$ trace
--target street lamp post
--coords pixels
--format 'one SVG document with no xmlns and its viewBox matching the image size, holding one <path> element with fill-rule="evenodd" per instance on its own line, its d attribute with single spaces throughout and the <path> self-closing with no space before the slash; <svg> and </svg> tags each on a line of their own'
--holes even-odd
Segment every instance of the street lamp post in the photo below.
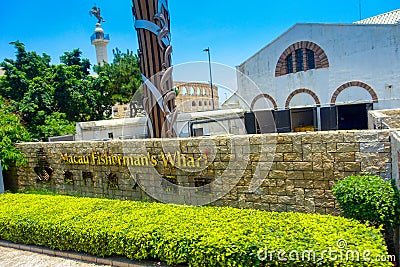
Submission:
<svg viewBox="0 0 400 267">
<path fill-rule="evenodd" d="M 212 72 L 211 61 L 210 48 L 206 48 L 208 49 L 204 49 L 203 51 L 208 53 L 209 68 L 210 74 L 210 83 L 211 91 L 212 105 L 212 109 L 215 110 L 214 96 L 213 87 Z"/>
</svg>

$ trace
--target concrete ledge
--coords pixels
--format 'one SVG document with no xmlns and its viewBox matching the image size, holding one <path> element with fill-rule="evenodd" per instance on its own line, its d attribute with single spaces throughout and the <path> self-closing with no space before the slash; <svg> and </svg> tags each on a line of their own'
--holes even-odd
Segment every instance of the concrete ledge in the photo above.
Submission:
<svg viewBox="0 0 400 267">
<path fill-rule="evenodd" d="M 18 244 L 8 241 L 0 240 L 0 246 L 9 248 L 22 250 L 50 256 L 62 257 L 63 258 L 81 261 L 84 262 L 100 264 L 113 266 L 118 267 L 150 267 L 154 266 L 163 267 L 173 267 L 159 262 L 152 262 L 148 261 L 144 262 L 138 262 L 132 261 L 126 258 L 118 257 L 103 258 L 81 253 L 52 250 L 48 248 L 39 246 L 31 245 Z M 186 267 L 181 265 L 180 265 L 174 267 Z"/>
</svg>

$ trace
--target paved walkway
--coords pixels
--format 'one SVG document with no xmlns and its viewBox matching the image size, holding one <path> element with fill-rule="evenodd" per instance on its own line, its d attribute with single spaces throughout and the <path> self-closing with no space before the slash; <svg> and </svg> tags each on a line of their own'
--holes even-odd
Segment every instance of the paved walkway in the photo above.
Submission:
<svg viewBox="0 0 400 267">
<path fill-rule="evenodd" d="M 50 256 L 43 254 L 11 248 L 5 247 L 0 246 L 0 266 L 3 267 L 56 267 L 87 267 L 112 266 L 110 265 L 101 265 L 93 263 L 88 263 L 76 260 L 73 260 L 55 256 Z"/>
<path fill-rule="evenodd" d="M 137 262 L 131 261 L 126 258 L 104 258 L 91 256 L 86 254 L 53 250 L 44 247 L 34 246 L 29 246 L 20 244 L 16 244 L 11 242 L 0 240 L 0 267 L 97 267 L 108 267 L 112 266 L 121 267 L 172 267 L 158 262 Z"/>
</svg>

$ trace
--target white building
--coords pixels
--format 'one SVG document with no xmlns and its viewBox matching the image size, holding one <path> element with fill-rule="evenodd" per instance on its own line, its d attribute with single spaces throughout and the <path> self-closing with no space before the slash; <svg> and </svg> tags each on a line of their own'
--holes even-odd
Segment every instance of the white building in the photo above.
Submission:
<svg viewBox="0 0 400 267">
<path fill-rule="evenodd" d="M 200 136 L 209 136 L 231 134 L 241 135 L 246 134 L 244 122 L 244 111 L 239 109 L 233 110 L 220 110 L 178 114 L 176 129 L 179 137 Z M 147 137 L 147 122 L 145 117 L 141 118 L 132 118 L 109 120 L 82 122 L 76 124 L 76 132 L 75 141 L 92 140 L 128 139 L 141 139 Z"/>
<path fill-rule="evenodd" d="M 368 110 L 392 109 L 400 107 L 400 9 L 352 24 L 296 24 L 280 36 L 236 68 L 259 86 L 259 90 L 252 86 L 245 77 L 238 75 L 238 91 L 224 103 L 224 106 L 242 108 L 248 111 L 253 111 L 261 116 L 266 110 L 272 111 L 278 132 L 310 130 L 359 129 L 368 128 Z M 258 124 L 251 121 L 254 116 L 247 116 L 246 122 L 249 133 L 254 133 L 264 125 L 272 122 L 260 119 Z"/>
</svg>

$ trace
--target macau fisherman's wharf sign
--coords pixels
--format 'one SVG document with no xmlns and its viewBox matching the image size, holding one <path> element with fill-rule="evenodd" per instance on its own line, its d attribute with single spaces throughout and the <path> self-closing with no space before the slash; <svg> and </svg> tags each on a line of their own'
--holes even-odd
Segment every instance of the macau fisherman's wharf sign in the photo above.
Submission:
<svg viewBox="0 0 400 267">
<path fill-rule="evenodd" d="M 93 152 L 89 155 L 80 155 L 64 153 L 61 153 L 60 157 L 62 163 L 72 165 L 82 165 L 105 166 L 119 166 L 156 167 L 159 165 L 176 167 L 195 168 L 199 168 L 206 167 L 208 164 L 207 154 L 199 155 L 198 157 L 186 155 L 179 152 L 171 153 L 172 152 L 166 153 L 162 152 L 156 155 L 149 152 L 145 155 L 116 155 L 105 153 Z"/>
</svg>

